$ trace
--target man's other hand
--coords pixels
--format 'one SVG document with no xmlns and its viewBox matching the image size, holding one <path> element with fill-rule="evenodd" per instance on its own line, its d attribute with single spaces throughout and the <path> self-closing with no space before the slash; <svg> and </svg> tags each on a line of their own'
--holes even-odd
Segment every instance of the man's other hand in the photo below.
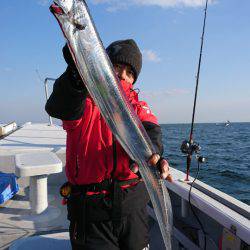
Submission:
<svg viewBox="0 0 250 250">
<path fill-rule="evenodd" d="M 164 179 L 168 180 L 170 182 L 174 181 L 173 180 L 173 178 L 170 172 L 170 168 L 168 163 L 166 159 L 159 157 L 161 156 L 157 154 L 153 154 L 150 158 L 148 162 L 148 165 L 156 167 L 158 167 L 160 172 L 161 178 Z M 137 163 L 133 163 L 130 167 L 131 170 L 135 173 L 137 173 L 139 170 L 138 164 Z"/>
</svg>

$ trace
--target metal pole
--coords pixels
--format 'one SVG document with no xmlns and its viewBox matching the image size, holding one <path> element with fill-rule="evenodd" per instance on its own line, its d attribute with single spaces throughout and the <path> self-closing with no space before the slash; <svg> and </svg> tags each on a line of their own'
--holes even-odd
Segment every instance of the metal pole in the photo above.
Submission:
<svg viewBox="0 0 250 250">
<path fill-rule="evenodd" d="M 46 102 L 47 102 L 49 97 L 48 96 L 48 89 L 47 82 L 50 81 L 54 81 L 57 79 L 51 78 L 45 78 L 44 84 L 45 88 Z M 52 117 L 50 115 L 49 118 L 49 123 L 51 127 L 53 125 L 52 121 Z"/>
</svg>

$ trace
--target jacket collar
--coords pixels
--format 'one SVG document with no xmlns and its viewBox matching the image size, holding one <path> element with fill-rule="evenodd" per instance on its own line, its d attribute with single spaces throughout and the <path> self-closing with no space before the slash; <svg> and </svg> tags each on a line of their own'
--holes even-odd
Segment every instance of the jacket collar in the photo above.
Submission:
<svg viewBox="0 0 250 250">
<path fill-rule="evenodd" d="M 133 100 L 138 101 L 138 93 L 133 89 L 133 85 L 123 80 L 121 80 L 120 83 L 126 95 L 129 99 L 130 102 L 135 101 Z"/>
</svg>

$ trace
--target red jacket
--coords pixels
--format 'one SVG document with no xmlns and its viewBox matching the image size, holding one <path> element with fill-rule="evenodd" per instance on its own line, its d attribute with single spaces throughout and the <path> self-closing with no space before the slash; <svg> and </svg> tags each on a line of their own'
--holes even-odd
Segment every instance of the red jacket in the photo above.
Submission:
<svg viewBox="0 0 250 250">
<path fill-rule="evenodd" d="M 84 111 L 82 117 L 76 120 L 63 120 L 63 128 L 67 131 L 66 154 L 66 174 L 69 181 L 73 184 L 82 185 L 101 182 L 106 179 L 113 178 L 120 180 L 126 180 L 139 177 L 131 171 L 129 167 L 130 163 L 130 158 L 116 140 L 113 146 L 114 140 L 112 134 L 106 123 L 102 117 L 98 108 L 90 96 L 88 95 L 84 104 Z M 158 124 L 157 119 L 152 113 L 146 102 L 138 100 L 138 94 L 133 90 L 131 85 L 121 82 L 122 85 L 129 99 L 139 118 L 143 122 L 149 122 L 154 124 Z M 116 155 L 116 165 L 114 174 L 112 172 L 114 168 L 114 155 Z"/>
</svg>

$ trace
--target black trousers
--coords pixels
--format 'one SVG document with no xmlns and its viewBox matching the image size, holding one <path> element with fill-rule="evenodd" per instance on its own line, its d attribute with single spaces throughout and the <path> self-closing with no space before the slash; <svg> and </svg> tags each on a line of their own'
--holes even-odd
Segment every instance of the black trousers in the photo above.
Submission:
<svg viewBox="0 0 250 250">
<path fill-rule="evenodd" d="M 70 229 L 69 227 L 72 250 L 139 250 L 148 249 L 149 239 L 148 216 L 146 208 L 139 210 L 135 211 L 126 217 L 122 217 L 120 221 L 112 221 L 112 220 L 100 222 L 86 223 L 85 228 L 76 233 L 79 234 L 77 238 L 75 232 L 77 225 L 73 222 L 70 223 Z"/>
<path fill-rule="evenodd" d="M 149 239 L 149 230 L 148 219 L 149 219 L 146 207 L 148 201 L 148 197 L 143 184 L 139 184 L 135 187 L 133 187 L 119 193 L 118 196 L 119 197 L 115 203 L 111 198 L 100 195 L 87 196 L 81 195 L 73 195 L 69 198 L 67 206 L 68 208 L 68 218 L 70 221 L 70 225 L 69 229 L 72 248 L 74 250 L 139 250 L 148 249 Z"/>
</svg>

